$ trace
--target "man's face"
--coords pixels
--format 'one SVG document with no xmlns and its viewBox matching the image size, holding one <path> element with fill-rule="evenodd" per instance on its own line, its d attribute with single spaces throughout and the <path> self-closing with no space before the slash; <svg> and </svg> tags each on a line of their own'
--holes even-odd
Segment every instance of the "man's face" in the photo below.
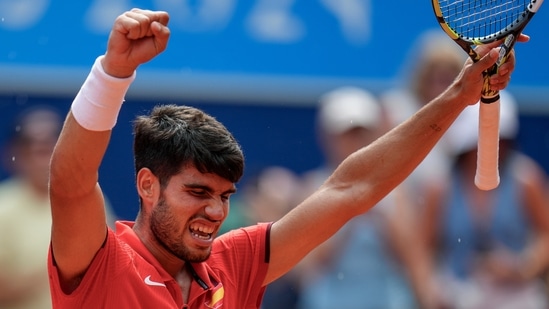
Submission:
<svg viewBox="0 0 549 309">
<path fill-rule="evenodd" d="M 52 153 L 59 134 L 62 123 L 58 116 L 47 110 L 42 112 L 37 112 L 23 124 L 20 140 L 14 150 L 13 163 L 17 173 L 24 178 L 37 189 L 46 192 L 48 187 L 49 164 Z"/>
<path fill-rule="evenodd" d="M 208 258 L 214 238 L 216 237 L 223 222 L 228 215 L 229 207 L 229 196 L 235 192 L 235 187 L 233 183 L 214 174 L 203 174 L 194 167 L 190 166 L 185 168 L 179 173 L 171 178 L 167 186 L 163 191 L 157 204 L 153 207 L 150 219 L 151 232 L 161 246 L 179 259 L 190 262 L 201 262 Z"/>
</svg>

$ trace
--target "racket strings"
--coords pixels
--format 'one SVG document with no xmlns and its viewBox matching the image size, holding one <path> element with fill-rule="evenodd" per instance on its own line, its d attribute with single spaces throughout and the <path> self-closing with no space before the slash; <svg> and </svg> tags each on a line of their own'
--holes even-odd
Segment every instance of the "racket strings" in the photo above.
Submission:
<svg viewBox="0 0 549 309">
<path fill-rule="evenodd" d="M 453 30 L 461 36 L 471 40 L 482 40 L 494 36 L 498 36 L 500 32 L 504 31 L 514 25 L 519 24 L 526 14 L 525 13 L 530 2 L 525 0 L 450 0 L 446 1 L 439 1 L 444 20 Z"/>
</svg>

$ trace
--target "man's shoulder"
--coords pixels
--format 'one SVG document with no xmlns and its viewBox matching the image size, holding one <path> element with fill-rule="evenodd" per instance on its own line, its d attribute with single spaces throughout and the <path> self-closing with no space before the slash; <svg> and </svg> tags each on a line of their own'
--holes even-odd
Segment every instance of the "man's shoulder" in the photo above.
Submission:
<svg viewBox="0 0 549 309">
<path fill-rule="evenodd" d="M 269 237 L 271 222 L 259 222 L 259 223 L 252 225 L 231 230 L 221 235 L 215 239 L 212 249 L 212 253 L 209 260 L 216 259 L 224 259 L 237 258 L 242 254 L 253 252 L 257 250 L 263 251 L 268 249 Z"/>
</svg>

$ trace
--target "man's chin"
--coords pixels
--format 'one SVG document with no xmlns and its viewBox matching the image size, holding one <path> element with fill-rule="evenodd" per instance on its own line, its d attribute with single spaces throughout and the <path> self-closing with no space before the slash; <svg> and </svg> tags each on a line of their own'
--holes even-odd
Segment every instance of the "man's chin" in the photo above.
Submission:
<svg viewBox="0 0 549 309">
<path fill-rule="evenodd" d="M 211 248 L 206 248 L 208 249 L 204 249 L 196 250 L 197 251 L 193 254 L 191 254 L 187 255 L 185 261 L 193 263 L 198 263 L 206 261 L 209 257 L 211 253 Z"/>
</svg>

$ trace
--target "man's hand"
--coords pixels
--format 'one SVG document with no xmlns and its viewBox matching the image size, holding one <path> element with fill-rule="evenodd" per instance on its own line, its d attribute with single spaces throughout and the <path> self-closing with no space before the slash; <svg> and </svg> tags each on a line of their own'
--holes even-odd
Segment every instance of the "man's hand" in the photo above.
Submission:
<svg viewBox="0 0 549 309">
<path fill-rule="evenodd" d="M 168 12 L 133 9 L 117 17 L 115 21 L 109 37 L 106 54 L 102 62 L 102 66 L 106 73 L 112 76 L 122 78 L 131 76 L 139 65 L 149 61 L 166 49 L 171 30 L 167 27 L 169 20 Z"/>
<path fill-rule="evenodd" d="M 462 90 L 463 99 L 469 104 L 476 104 L 480 99 L 483 84 L 484 80 L 483 76 L 483 72 L 491 67 L 497 60 L 499 55 L 498 48 L 503 41 L 497 41 L 489 44 L 479 46 L 474 50 L 481 56 L 481 60 L 475 63 L 470 59 L 467 60 L 461 72 L 456 80 Z M 499 68 L 498 72 L 489 78 L 490 89 L 498 91 L 507 87 L 512 73 L 515 67 L 515 54 L 513 49 L 509 54 L 506 61 Z M 527 42 L 530 38 L 522 33 L 517 42 Z"/>
</svg>

